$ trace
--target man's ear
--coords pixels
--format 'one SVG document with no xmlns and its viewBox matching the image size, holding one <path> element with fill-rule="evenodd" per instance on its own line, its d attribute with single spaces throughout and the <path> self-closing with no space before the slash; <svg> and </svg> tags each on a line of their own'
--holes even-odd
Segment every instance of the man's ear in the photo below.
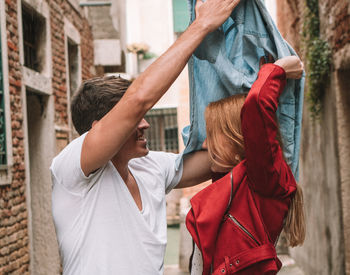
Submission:
<svg viewBox="0 0 350 275">
<path fill-rule="evenodd" d="M 94 126 L 98 121 L 99 120 L 94 120 L 92 124 L 92 127 L 94 127 Z"/>
</svg>

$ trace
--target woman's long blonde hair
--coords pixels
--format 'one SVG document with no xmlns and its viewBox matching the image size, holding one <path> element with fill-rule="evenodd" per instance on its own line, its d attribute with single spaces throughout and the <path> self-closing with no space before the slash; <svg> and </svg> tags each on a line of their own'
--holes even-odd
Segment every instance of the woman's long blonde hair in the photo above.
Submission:
<svg viewBox="0 0 350 275">
<path fill-rule="evenodd" d="M 245 94 L 239 94 L 210 103 L 206 109 L 205 114 L 207 137 L 207 146 L 210 159 L 217 165 L 229 169 L 238 164 L 241 160 L 245 158 L 244 142 L 241 127 L 241 110 L 245 100 L 246 96 Z M 303 200 L 303 195 L 301 187 L 297 184 L 297 190 L 291 202 L 287 216 L 285 220 L 284 229 L 289 245 L 293 247 L 299 245 L 303 244 L 305 237 L 305 224 Z M 277 138 L 282 146 L 282 144 L 279 133 Z M 225 139 L 225 144 L 221 141 Z"/>
</svg>

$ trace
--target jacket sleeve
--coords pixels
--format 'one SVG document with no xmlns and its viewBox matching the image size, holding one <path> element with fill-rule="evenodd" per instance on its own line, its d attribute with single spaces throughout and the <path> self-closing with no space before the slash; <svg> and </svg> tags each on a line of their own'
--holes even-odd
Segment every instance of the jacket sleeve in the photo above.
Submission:
<svg viewBox="0 0 350 275">
<path fill-rule="evenodd" d="M 276 112 L 278 105 L 278 99 L 286 84 L 286 75 L 284 69 L 274 64 L 266 64 L 261 69 L 256 80 L 251 89 L 242 108 L 241 115 L 242 130 L 244 139 L 245 153 L 247 172 L 248 177 L 251 187 L 257 192 L 265 196 L 282 196 L 289 192 L 287 184 L 291 175 L 288 171 L 290 170 L 283 157 L 283 153 L 278 141 L 276 138 L 278 130 L 278 125 L 276 121 Z"/>
</svg>

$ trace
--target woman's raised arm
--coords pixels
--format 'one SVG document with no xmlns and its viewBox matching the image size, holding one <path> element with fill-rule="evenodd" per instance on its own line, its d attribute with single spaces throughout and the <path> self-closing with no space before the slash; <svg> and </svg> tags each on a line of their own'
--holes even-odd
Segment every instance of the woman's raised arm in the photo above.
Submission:
<svg viewBox="0 0 350 275">
<path fill-rule="evenodd" d="M 303 71 L 303 66 L 299 58 L 295 57 L 288 57 L 277 61 L 273 64 L 267 64 L 262 67 L 259 73 L 258 78 L 252 87 L 247 97 L 241 112 L 242 130 L 244 139 L 245 153 L 248 177 L 254 190 L 266 196 L 277 196 L 282 195 L 288 192 L 288 186 L 281 186 L 280 176 L 292 175 L 286 171 L 289 167 L 284 160 L 282 150 L 277 139 L 278 127 L 275 114 L 278 106 L 278 100 L 286 84 L 286 78 L 300 78 Z"/>
</svg>

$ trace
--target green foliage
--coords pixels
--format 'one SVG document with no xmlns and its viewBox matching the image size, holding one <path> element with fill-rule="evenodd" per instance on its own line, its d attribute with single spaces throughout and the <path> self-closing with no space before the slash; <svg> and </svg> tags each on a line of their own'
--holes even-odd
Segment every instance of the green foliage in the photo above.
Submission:
<svg viewBox="0 0 350 275">
<path fill-rule="evenodd" d="M 303 39 L 306 52 L 306 64 L 308 76 L 307 77 L 307 99 L 312 117 L 317 119 L 322 109 L 322 102 L 327 84 L 330 76 L 331 58 L 331 51 L 327 41 L 320 39 L 320 23 L 318 7 L 318 0 L 306 0 L 306 5 L 305 16 L 303 28 Z"/>
<path fill-rule="evenodd" d="M 155 53 L 151 52 L 147 52 L 143 54 L 143 58 L 144 60 L 151 59 L 157 57 L 157 55 Z"/>
<path fill-rule="evenodd" d="M 308 88 L 307 99 L 309 104 L 309 108 L 313 117 L 317 117 L 322 109 L 322 101 L 329 78 L 330 74 L 330 62 L 331 52 L 329 46 L 327 42 L 319 38 L 315 38 L 310 44 L 308 48 L 307 59 L 308 80 L 307 78 Z"/>
</svg>

